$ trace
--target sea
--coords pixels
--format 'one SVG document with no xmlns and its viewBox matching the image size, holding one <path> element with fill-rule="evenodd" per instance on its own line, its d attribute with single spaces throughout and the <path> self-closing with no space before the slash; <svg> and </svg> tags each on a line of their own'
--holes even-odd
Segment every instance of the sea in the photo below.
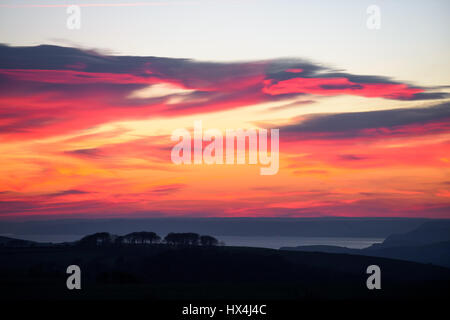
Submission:
<svg viewBox="0 0 450 320">
<path fill-rule="evenodd" d="M 359 249 L 365 248 L 370 246 L 373 244 L 383 242 L 384 238 L 371 238 L 327 237 L 297 237 L 275 236 L 240 236 L 216 235 L 215 236 L 218 240 L 225 243 L 226 246 L 235 246 L 256 247 L 278 249 L 285 246 L 292 247 L 298 246 L 321 245 L 336 246 Z M 48 235 L 29 235 L 1 234 L 4 236 L 20 239 L 42 242 L 49 242 L 56 243 L 76 241 L 83 237 L 80 235 L 56 235 L 52 234 Z"/>
</svg>

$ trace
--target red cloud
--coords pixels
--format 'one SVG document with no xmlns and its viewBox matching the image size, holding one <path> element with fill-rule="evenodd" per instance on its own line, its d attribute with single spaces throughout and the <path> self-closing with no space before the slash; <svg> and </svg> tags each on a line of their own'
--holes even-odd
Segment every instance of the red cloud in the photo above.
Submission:
<svg viewBox="0 0 450 320">
<path fill-rule="evenodd" d="M 298 93 L 303 93 L 329 96 L 334 95 L 340 95 L 344 94 L 362 96 L 371 98 L 376 97 L 391 99 L 409 99 L 413 98 L 415 94 L 425 91 L 417 88 L 412 88 L 407 85 L 403 84 L 377 83 L 355 83 L 350 81 L 346 78 L 293 78 L 286 80 L 279 81 L 269 80 L 265 80 L 263 92 L 272 95 L 276 95 Z"/>
<path fill-rule="evenodd" d="M 28 47 L 15 47 L 1 46 L 0 83 L 0 134 L 3 139 L 30 139 L 65 134 L 110 122 L 164 116 L 176 116 L 218 111 L 244 107 L 254 104 L 289 98 L 284 94 L 316 94 L 328 96 L 346 94 L 394 99 L 425 99 L 437 97 L 435 93 L 425 93 L 424 89 L 414 88 L 402 83 L 396 83 L 384 77 L 332 73 L 327 69 L 308 62 L 271 60 L 261 62 L 223 63 L 198 62 L 193 60 L 150 57 L 132 57 L 110 56 L 69 48 L 50 46 Z M 178 94 L 180 99 L 175 99 L 169 94 L 160 97 L 138 98 L 130 94 L 153 84 L 168 84 L 190 91 Z"/>
</svg>

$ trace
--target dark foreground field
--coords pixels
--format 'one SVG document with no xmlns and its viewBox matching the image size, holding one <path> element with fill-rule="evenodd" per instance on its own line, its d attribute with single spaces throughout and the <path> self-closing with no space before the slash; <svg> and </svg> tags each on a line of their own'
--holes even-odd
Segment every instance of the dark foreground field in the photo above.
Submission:
<svg viewBox="0 0 450 320">
<path fill-rule="evenodd" d="M 163 245 L 138 247 L 112 247 L 96 248 L 60 247 L 0 248 L 0 277 L 1 299 L 12 300 L 29 299 L 116 299 L 185 300 L 264 299 L 268 300 L 375 299 L 445 299 L 450 287 L 450 269 L 429 265 L 389 259 L 353 255 L 307 252 L 296 252 L 240 247 L 208 247 L 174 248 Z M 69 291 L 66 287 L 66 267 L 73 264 L 79 265 L 82 272 L 82 289 Z M 379 265 L 381 269 L 381 290 L 368 290 L 366 286 L 366 267 L 373 264 Z"/>
</svg>

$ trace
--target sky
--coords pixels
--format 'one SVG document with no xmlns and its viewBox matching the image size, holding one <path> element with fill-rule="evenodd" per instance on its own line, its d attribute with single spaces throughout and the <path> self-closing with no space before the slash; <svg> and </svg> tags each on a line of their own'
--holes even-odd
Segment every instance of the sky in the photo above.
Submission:
<svg viewBox="0 0 450 320">
<path fill-rule="evenodd" d="M 450 35 L 450 3 L 446 1 L 212 1 L 84 1 L 16 0 L 0 2 L 0 100 L 0 220 L 21 218 L 116 217 L 266 217 L 367 216 L 450 218 Z M 260 175 L 260 165 L 232 165 L 208 164 L 176 165 L 171 161 L 172 131 L 182 128 L 190 129 L 200 119 L 205 129 L 279 129 L 279 172 L 273 176 Z M 80 5 L 80 29 L 67 28 L 67 4 Z M 380 11 L 380 29 L 369 29 L 367 7 L 377 5 Z"/>
</svg>

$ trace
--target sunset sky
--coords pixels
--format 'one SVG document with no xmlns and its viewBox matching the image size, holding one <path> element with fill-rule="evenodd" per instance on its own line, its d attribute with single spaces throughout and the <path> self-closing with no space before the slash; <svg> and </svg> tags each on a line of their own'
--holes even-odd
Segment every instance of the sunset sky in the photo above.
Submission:
<svg viewBox="0 0 450 320">
<path fill-rule="evenodd" d="M 0 2 L 0 97 L 0 219 L 26 218 L 211 216 L 242 217 L 380 216 L 450 218 L 450 1 L 260 1 L 253 0 L 147 1 L 83 1 L 17 0 Z M 180 128 L 191 130 L 196 120 L 201 120 L 205 129 L 278 128 L 280 133 L 279 172 L 271 176 L 260 175 L 260 165 L 174 165 L 170 157 L 174 142 L 169 138 L 174 130 Z M 81 5 L 81 30 L 71 30 L 66 27 L 67 3 Z M 366 8 L 373 3 L 381 9 L 381 29 L 368 30 Z"/>
</svg>

